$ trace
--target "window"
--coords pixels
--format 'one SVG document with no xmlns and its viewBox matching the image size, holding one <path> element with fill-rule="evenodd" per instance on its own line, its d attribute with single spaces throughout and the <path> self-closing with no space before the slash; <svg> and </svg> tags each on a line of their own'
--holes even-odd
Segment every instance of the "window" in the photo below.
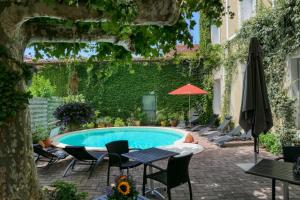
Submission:
<svg viewBox="0 0 300 200">
<path fill-rule="evenodd" d="M 299 130 L 300 126 L 300 58 L 292 58 L 290 61 L 290 67 L 291 65 L 290 72 L 291 83 L 290 87 L 292 96 L 296 99 L 296 114 L 295 112 L 296 118 L 296 125 Z"/>
<path fill-rule="evenodd" d="M 248 19 L 255 15 L 256 9 L 256 0 L 240 0 L 239 3 L 239 27 L 241 27 L 243 22 Z"/>
<path fill-rule="evenodd" d="M 221 112 L 221 79 L 215 79 L 214 81 L 213 92 L 214 90 L 213 103 L 213 113 L 216 114 L 220 114 Z"/>
<path fill-rule="evenodd" d="M 214 25 L 212 25 L 211 28 L 211 40 L 212 44 L 220 44 L 220 28 Z"/>
</svg>

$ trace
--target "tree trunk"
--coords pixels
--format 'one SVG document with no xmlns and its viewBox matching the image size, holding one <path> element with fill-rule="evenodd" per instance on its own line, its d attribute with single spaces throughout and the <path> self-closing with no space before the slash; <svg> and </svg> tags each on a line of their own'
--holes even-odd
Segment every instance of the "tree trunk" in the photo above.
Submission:
<svg viewBox="0 0 300 200">
<path fill-rule="evenodd" d="M 0 200 L 17 200 L 21 199 L 28 200 L 36 200 L 43 199 L 42 192 L 41 194 L 37 176 L 36 167 L 33 158 L 33 152 L 31 135 L 28 121 L 29 115 L 27 104 L 25 109 L 19 110 L 15 116 L 8 119 L 3 123 L 0 123 L 0 139 L 1 143 L 0 148 Z M 0 64 L 3 64 L 7 69 L 20 72 L 22 69 L 20 65 L 17 61 L 22 62 L 23 52 L 24 48 L 18 45 L 11 46 L 12 43 L 19 44 L 12 41 L 6 40 L 6 43 L 3 38 L 9 38 L 4 35 L 0 40 L 0 48 L 5 45 L 8 50 L 8 57 L 0 53 Z M 15 89 L 17 92 L 24 92 L 26 88 L 24 79 L 21 79 Z M 7 98 L 8 102 L 12 101 L 11 97 L 5 97 L 0 94 L 1 98 Z M 3 84 L 2 80 L 0 79 L 0 88 Z M 0 35 L 1 33 L 1 26 L 0 28 Z M 20 40 L 20 44 L 23 44 Z M 10 46 L 6 45 L 10 43 Z"/>
</svg>

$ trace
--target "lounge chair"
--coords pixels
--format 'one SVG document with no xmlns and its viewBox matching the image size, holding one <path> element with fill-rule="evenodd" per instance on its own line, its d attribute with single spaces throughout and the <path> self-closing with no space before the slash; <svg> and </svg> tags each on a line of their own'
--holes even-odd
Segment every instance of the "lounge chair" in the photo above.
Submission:
<svg viewBox="0 0 300 200">
<path fill-rule="evenodd" d="M 181 129 L 185 129 L 186 128 L 186 124 L 184 120 L 182 121 L 180 121 L 176 127 L 177 128 Z"/>
<path fill-rule="evenodd" d="M 49 135 L 51 139 L 52 138 L 58 135 L 58 133 L 59 135 L 61 131 L 61 127 L 56 127 L 52 129 L 51 130 Z"/>
<path fill-rule="evenodd" d="M 207 136 L 207 137 L 209 141 L 213 141 L 225 136 L 231 136 L 229 137 L 239 136 L 241 135 L 241 131 L 242 129 L 238 124 L 238 126 L 234 128 L 234 129 L 227 133 L 220 132 L 216 132 L 213 134 Z"/>
<path fill-rule="evenodd" d="M 232 141 L 233 140 L 247 140 L 252 139 L 251 131 L 245 132 L 242 133 L 241 130 L 242 130 L 241 128 L 238 134 L 237 130 L 235 133 L 227 135 L 222 136 L 218 138 L 215 138 L 215 140 L 213 142 L 217 145 L 221 147 L 224 147 L 225 143 L 228 142 Z"/>
<path fill-rule="evenodd" d="M 216 114 L 212 115 L 212 117 L 211 117 L 206 125 L 197 125 L 190 129 L 190 131 L 198 131 L 206 127 L 213 128 L 214 124 L 215 125 L 217 118 L 218 120 L 218 115 L 214 115 Z"/>
<path fill-rule="evenodd" d="M 46 167 L 48 169 L 50 166 L 58 161 L 67 157 L 67 153 L 66 155 L 63 151 L 60 151 L 56 149 L 52 149 L 44 150 L 42 146 L 38 144 L 34 144 L 33 146 L 34 152 L 37 156 L 35 160 L 36 164 L 39 161 L 43 162 L 47 162 L 48 163 Z"/>
<path fill-rule="evenodd" d="M 100 152 L 95 152 L 89 151 L 89 152 L 82 146 L 66 146 L 63 150 L 65 151 L 72 156 L 73 156 L 73 159 L 67 167 L 64 172 L 63 177 L 65 177 L 70 169 L 70 168 L 74 171 L 75 164 L 86 165 L 90 165 L 89 169 L 86 171 L 79 171 L 82 172 L 86 172 L 90 171 L 88 179 L 89 178 L 90 178 L 92 174 L 95 167 L 100 164 L 100 163 L 104 158 L 107 154 L 108 153 Z"/>
<path fill-rule="evenodd" d="M 225 132 L 225 129 L 228 128 L 228 127 L 230 123 L 232 118 L 231 116 L 227 116 L 226 118 L 225 116 L 225 119 L 222 124 L 221 124 L 216 128 L 207 127 L 202 129 L 198 131 L 196 131 L 200 134 L 198 135 L 207 136 L 211 134 L 216 134 L 218 132 Z"/>
</svg>

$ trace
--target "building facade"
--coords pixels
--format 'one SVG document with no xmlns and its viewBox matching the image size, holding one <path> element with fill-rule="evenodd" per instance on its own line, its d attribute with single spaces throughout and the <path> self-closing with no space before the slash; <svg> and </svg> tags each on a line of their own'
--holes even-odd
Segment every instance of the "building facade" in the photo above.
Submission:
<svg viewBox="0 0 300 200">
<path fill-rule="evenodd" d="M 223 2 L 226 9 L 226 13 L 223 17 L 222 21 L 222 25 L 219 27 L 215 26 L 211 26 L 211 38 L 212 44 L 219 44 L 223 45 L 234 38 L 239 31 L 243 23 L 247 20 L 256 15 L 258 6 L 268 7 L 272 7 L 274 5 L 274 1 L 270 0 L 224 0 Z M 239 62 L 237 67 L 234 71 L 232 75 L 230 94 L 229 106 L 230 114 L 233 118 L 233 122 L 237 124 L 238 123 L 240 110 L 242 93 L 243 87 L 243 77 L 245 70 L 246 63 Z M 214 90 L 213 109 L 215 114 L 221 114 L 224 99 L 225 87 L 225 76 L 226 72 L 224 66 L 220 66 L 218 70 L 215 70 L 213 75 L 214 83 Z M 224 48 L 224 54 L 226 56 L 228 49 Z M 233 12 L 235 16 L 231 17 L 229 11 Z M 300 66 L 299 69 L 300 72 Z M 300 89 L 300 83 L 299 86 Z"/>
</svg>

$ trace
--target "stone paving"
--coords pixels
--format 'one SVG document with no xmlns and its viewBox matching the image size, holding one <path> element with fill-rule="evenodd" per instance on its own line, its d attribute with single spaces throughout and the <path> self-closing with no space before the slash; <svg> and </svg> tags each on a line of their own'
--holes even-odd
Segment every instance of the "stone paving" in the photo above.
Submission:
<svg viewBox="0 0 300 200">
<path fill-rule="evenodd" d="M 234 142 L 224 148 L 220 148 L 206 141 L 206 138 L 196 137 L 196 139 L 206 150 L 193 156 L 190 166 L 190 176 L 192 184 L 193 194 L 194 200 L 244 200 L 271 199 L 271 180 L 246 174 L 235 164 L 240 163 L 245 163 L 253 161 L 253 142 Z M 47 170 L 44 168 L 37 168 L 41 185 L 48 185 L 57 180 L 63 180 L 75 183 L 80 191 L 88 192 L 89 199 L 104 194 L 106 182 L 107 161 L 105 161 L 98 166 L 89 180 L 87 172 L 72 172 L 66 177 L 62 177 L 65 168 L 71 159 L 66 159 L 52 166 Z M 188 185 L 182 185 L 172 190 L 172 199 L 177 200 L 189 200 Z M 139 191 L 141 187 L 143 167 L 139 167 L 130 171 L 137 183 Z M 290 186 L 290 200 L 300 200 L 300 186 Z M 277 182 L 276 193 L 278 199 L 283 199 L 282 192 L 282 186 L 281 182 Z M 261 150 L 259 158 L 275 158 L 270 154 Z M 166 161 L 162 161 L 155 163 L 162 167 L 166 167 Z M 113 176 L 117 175 L 118 171 L 116 168 L 112 173 L 111 180 L 113 180 Z"/>
</svg>

